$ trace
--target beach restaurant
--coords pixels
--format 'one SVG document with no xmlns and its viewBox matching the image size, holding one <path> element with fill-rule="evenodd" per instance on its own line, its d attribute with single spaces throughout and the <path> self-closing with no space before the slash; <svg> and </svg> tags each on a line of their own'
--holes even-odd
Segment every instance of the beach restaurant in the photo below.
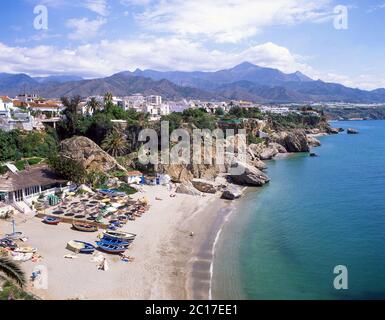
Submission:
<svg viewBox="0 0 385 320">
<path fill-rule="evenodd" d="M 0 202 L 5 202 L 9 203 L 14 202 L 19 202 L 55 192 L 60 190 L 67 185 L 67 181 L 62 179 L 51 170 L 49 169 L 47 165 L 36 165 L 38 166 L 33 166 L 26 170 L 15 172 L 8 172 L 0 177 Z"/>
</svg>

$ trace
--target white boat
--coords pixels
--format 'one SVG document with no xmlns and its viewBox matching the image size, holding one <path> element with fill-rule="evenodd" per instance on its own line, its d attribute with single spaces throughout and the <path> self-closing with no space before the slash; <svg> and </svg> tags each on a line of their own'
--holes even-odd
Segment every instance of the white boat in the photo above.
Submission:
<svg viewBox="0 0 385 320">
<path fill-rule="evenodd" d="M 123 240 L 128 241 L 132 241 L 135 239 L 137 235 L 132 233 L 121 232 L 119 231 L 118 231 L 107 230 L 103 231 L 103 236 L 106 238 Z"/>
</svg>

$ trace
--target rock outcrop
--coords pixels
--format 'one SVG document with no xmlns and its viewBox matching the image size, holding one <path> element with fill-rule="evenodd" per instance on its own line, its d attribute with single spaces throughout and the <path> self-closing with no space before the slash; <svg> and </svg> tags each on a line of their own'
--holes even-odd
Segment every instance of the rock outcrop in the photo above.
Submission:
<svg viewBox="0 0 385 320">
<path fill-rule="evenodd" d="M 281 145 L 289 152 L 309 152 L 310 149 L 305 131 L 303 130 L 297 129 L 290 131 L 284 131 L 277 133 L 271 135 L 272 141 Z"/>
<path fill-rule="evenodd" d="M 277 153 L 281 153 L 283 154 L 287 153 L 287 151 L 285 147 L 278 143 L 271 142 L 273 143 L 269 143 L 269 148 L 274 148 L 279 152 Z"/>
<path fill-rule="evenodd" d="M 338 128 L 330 128 L 332 127 L 328 128 L 327 133 L 330 134 L 338 134 L 342 131 Z"/>
<path fill-rule="evenodd" d="M 258 169 L 250 165 L 242 163 L 237 163 L 237 167 L 234 172 L 230 172 L 229 177 L 232 182 L 239 185 L 254 186 L 262 186 L 270 181 L 269 177 L 264 173 Z"/>
<path fill-rule="evenodd" d="M 168 174 L 173 182 L 178 183 L 182 183 L 190 181 L 195 178 L 199 179 L 214 180 L 220 171 L 220 167 L 213 165 L 208 165 L 174 164 L 168 165 L 158 165 L 157 172 L 164 174 Z"/>
<path fill-rule="evenodd" d="M 264 149 L 260 155 L 260 160 L 270 160 L 274 157 L 279 153 L 277 149 L 273 147 L 268 147 Z"/>
<path fill-rule="evenodd" d="M 113 170 L 119 170 L 126 171 L 126 169 L 119 164 L 114 158 L 104 151 L 95 143 L 91 140 L 85 137 L 77 136 L 61 142 L 61 147 L 60 156 L 64 158 L 72 160 L 76 162 L 81 166 L 88 172 L 107 172 Z"/>
<path fill-rule="evenodd" d="M 352 128 L 348 128 L 347 130 L 347 134 L 358 134 L 359 133 L 358 130 Z"/>
<path fill-rule="evenodd" d="M 230 200 L 234 200 L 240 198 L 242 194 L 241 189 L 238 187 L 233 185 L 228 187 L 227 188 L 222 194 L 221 198 L 223 199 Z"/>
<path fill-rule="evenodd" d="M 308 144 L 312 147 L 317 147 L 321 146 L 321 142 L 316 138 L 314 136 L 308 135 L 307 138 Z"/>
<path fill-rule="evenodd" d="M 203 179 L 193 179 L 191 182 L 194 187 L 201 192 L 206 193 L 216 194 L 217 190 L 214 183 Z"/>
<path fill-rule="evenodd" d="M 183 194 L 191 195 L 196 196 L 201 196 L 201 192 L 200 192 L 196 189 L 194 187 L 191 182 L 186 182 L 184 183 L 179 185 L 176 189 L 176 193 Z"/>
</svg>

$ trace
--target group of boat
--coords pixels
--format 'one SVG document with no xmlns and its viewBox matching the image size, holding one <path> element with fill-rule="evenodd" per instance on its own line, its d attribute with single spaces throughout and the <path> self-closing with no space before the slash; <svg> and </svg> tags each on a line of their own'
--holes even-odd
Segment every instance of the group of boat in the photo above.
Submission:
<svg viewBox="0 0 385 320">
<path fill-rule="evenodd" d="M 97 249 L 104 252 L 112 254 L 119 254 L 124 253 L 135 239 L 136 235 L 131 233 L 110 231 L 111 230 L 105 230 L 100 240 L 96 242 L 96 247 L 92 244 L 82 241 L 74 240 L 67 242 L 67 249 L 68 249 L 77 253 L 87 254 L 91 254 Z"/>
<path fill-rule="evenodd" d="M 121 216 L 113 220 L 111 220 L 107 230 L 103 231 L 101 238 L 96 242 L 96 246 L 87 242 L 76 240 L 69 241 L 66 248 L 76 253 L 91 254 L 97 249 L 104 252 L 112 254 L 120 254 L 125 252 L 136 237 L 136 234 L 118 231 L 116 230 L 124 225 L 129 219 L 125 216 Z M 98 232 L 98 225 L 80 221 L 73 221 L 72 226 L 73 229 L 83 232 Z M 47 216 L 43 218 L 43 222 L 50 225 L 58 225 L 62 220 L 58 217 Z"/>
</svg>

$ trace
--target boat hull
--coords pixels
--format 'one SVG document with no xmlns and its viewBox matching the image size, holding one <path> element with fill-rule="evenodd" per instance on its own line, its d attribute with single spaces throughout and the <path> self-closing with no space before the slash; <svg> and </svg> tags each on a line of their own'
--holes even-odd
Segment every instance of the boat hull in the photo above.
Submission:
<svg viewBox="0 0 385 320">
<path fill-rule="evenodd" d="M 124 253 L 127 249 L 126 247 L 114 245 L 109 245 L 105 244 L 102 242 L 97 242 L 98 248 L 100 250 L 107 253 L 112 254 L 119 254 Z"/>
<path fill-rule="evenodd" d="M 74 229 L 79 231 L 86 232 L 94 232 L 98 231 L 98 227 L 96 226 L 85 224 L 73 223 L 72 226 Z"/>
</svg>

